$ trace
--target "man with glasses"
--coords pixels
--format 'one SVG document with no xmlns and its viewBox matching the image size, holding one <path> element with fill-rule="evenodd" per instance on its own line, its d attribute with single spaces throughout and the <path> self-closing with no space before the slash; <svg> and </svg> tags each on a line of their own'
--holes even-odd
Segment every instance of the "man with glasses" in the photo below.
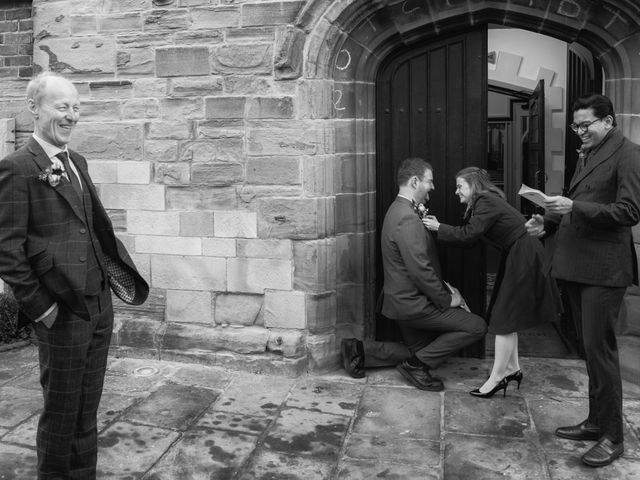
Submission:
<svg viewBox="0 0 640 480">
<path fill-rule="evenodd" d="M 612 103 L 606 96 L 592 95 L 577 99 L 572 108 L 574 122 L 569 126 L 581 139 L 580 159 L 570 184 L 568 196 L 552 196 L 545 204 L 545 216 L 535 215 L 525 224 L 531 235 L 542 236 L 556 232 L 556 244 L 552 259 L 552 275 L 562 280 L 568 295 L 569 305 L 579 337 L 583 344 L 589 381 L 589 410 L 587 418 L 578 425 L 557 428 L 556 435 L 562 438 L 579 441 L 591 440 L 598 442 L 582 456 L 583 463 L 592 467 L 608 465 L 623 453 L 622 387 L 614 326 L 627 286 L 637 282 L 637 263 L 631 229 L 640 219 L 640 147 L 624 137 L 617 125 Z"/>
</svg>

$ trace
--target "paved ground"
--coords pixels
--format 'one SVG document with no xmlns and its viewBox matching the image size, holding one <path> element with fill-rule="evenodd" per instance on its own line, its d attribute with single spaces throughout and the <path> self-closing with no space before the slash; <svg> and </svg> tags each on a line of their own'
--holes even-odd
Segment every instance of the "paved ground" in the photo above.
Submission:
<svg viewBox="0 0 640 480">
<path fill-rule="evenodd" d="M 100 438 L 99 479 L 183 480 L 272 479 L 276 480 L 373 479 L 397 480 L 570 479 L 640 479 L 640 387 L 625 383 L 626 451 L 623 458 L 600 470 L 582 466 L 578 456 L 593 443 L 559 440 L 552 433 L 557 425 L 577 423 L 585 414 L 586 372 L 580 360 L 523 359 L 525 377 L 520 391 L 510 388 L 505 398 L 477 399 L 467 394 L 487 377 L 491 360 L 453 359 L 438 373 L 445 378 L 446 390 L 441 393 L 421 392 L 409 386 L 393 368 L 371 371 L 366 379 L 355 381 L 341 372 L 326 375 L 291 378 L 260 376 L 189 364 L 114 358 L 110 362 L 99 420 Z M 0 479 L 34 479 L 34 436 L 41 400 L 34 347 L 0 353 Z"/>
</svg>

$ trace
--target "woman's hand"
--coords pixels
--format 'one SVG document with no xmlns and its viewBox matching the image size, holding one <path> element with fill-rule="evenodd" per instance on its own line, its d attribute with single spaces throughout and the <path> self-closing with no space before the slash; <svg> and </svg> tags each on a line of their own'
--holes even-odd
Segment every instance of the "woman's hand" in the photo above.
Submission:
<svg viewBox="0 0 640 480">
<path fill-rule="evenodd" d="M 525 227 L 530 236 L 539 237 L 545 235 L 544 224 L 544 220 L 542 216 L 538 214 L 531 215 L 531 219 L 525 222 Z"/>
<path fill-rule="evenodd" d="M 426 216 L 426 217 L 422 219 L 422 222 L 425 227 L 429 230 L 434 231 L 438 231 L 440 224 L 438 220 L 435 216 L 429 215 Z"/>
</svg>

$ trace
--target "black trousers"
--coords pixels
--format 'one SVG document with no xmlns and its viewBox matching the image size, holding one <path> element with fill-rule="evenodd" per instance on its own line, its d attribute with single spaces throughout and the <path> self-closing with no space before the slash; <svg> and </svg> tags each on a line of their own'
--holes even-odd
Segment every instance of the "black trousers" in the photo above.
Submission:
<svg viewBox="0 0 640 480">
<path fill-rule="evenodd" d="M 87 321 L 75 315 L 60 304 L 58 317 L 50 329 L 38 321 L 34 326 L 38 342 L 40 369 L 40 382 L 43 390 L 44 408 L 39 421 L 36 439 L 39 480 L 90 480 L 96 478 L 97 449 L 97 412 L 102 392 L 113 325 L 113 311 L 110 291 L 107 287 L 100 295 L 87 298 L 92 320 Z"/>
<path fill-rule="evenodd" d="M 460 308 L 450 308 L 443 312 L 436 311 L 430 315 L 412 320 L 395 320 L 400 328 L 404 342 L 412 353 L 421 361 L 430 368 L 435 368 L 459 350 L 479 340 L 486 334 L 487 326 L 483 318 Z M 434 340 L 434 334 L 438 336 Z"/>
<path fill-rule="evenodd" d="M 623 442 L 622 393 L 622 386 L 616 337 L 614 327 L 626 289 L 622 287 L 609 287 L 588 285 L 571 282 L 565 282 L 566 290 L 572 315 L 578 336 L 584 348 L 587 372 L 589 377 L 589 408 L 588 421 L 598 426 L 603 436 L 616 443 Z"/>
</svg>

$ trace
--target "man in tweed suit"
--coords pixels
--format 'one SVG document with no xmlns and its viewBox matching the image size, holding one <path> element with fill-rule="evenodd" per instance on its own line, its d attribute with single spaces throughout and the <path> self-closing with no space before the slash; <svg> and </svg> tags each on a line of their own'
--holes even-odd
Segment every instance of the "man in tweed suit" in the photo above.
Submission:
<svg viewBox="0 0 640 480">
<path fill-rule="evenodd" d="M 80 155 L 68 149 L 67 144 L 79 117 L 79 94 L 72 83 L 58 75 L 44 73 L 32 80 L 27 87 L 27 104 L 34 121 L 34 132 L 27 144 L 0 161 L 0 276 L 11 288 L 19 304 L 19 323 L 32 325 L 38 340 L 41 385 L 43 389 L 44 408 L 39 421 L 36 441 L 39 479 L 95 479 L 97 456 L 96 414 L 101 396 L 113 323 L 110 287 L 126 302 L 136 305 L 144 302 L 148 294 L 148 285 L 138 273 L 124 247 L 114 234 L 111 222 L 99 199 L 89 174 L 86 160 Z"/>
<path fill-rule="evenodd" d="M 600 94 L 577 99 L 572 108 L 574 121 L 570 126 L 580 137 L 582 144 L 578 165 L 571 181 L 567 197 L 555 196 L 545 203 L 546 216 L 535 215 L 526 224 L 530 234 L 539 236 L 557 231 L 555 248 L 552 259 L 552 275 L 562 280 L 568 295 L 570 310 L 583 344 L 589 380 L 589 410 L 587 418 L 578 425 L 557 428 L 556 436 L 579 441 L 592 440 L 598 442 L 581 457 L 584 464 L 594 467 L 608 465 L 623 453 L 622 389 L 617 346 L 614 328 L 626 287 L 637 282 L 637 262 L 630 228 L 640 221 L 640 147 L 626 139 L 616 125 L 616 119 L 611 101 Z"/>
</svg>

